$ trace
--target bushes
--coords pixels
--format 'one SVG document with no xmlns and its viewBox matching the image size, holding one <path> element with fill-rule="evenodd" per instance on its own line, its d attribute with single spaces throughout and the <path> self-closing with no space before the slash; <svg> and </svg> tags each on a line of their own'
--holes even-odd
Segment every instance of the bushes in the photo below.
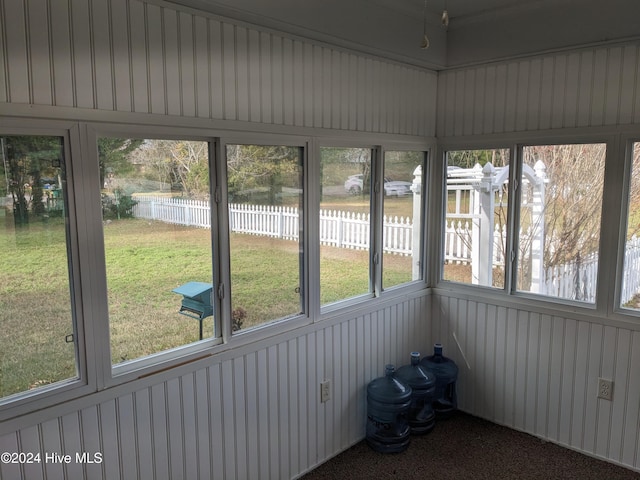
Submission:
<svg viewBox="0 0 640 480">
<path fill-rule="evenodd" d="M 133 218 L 133 208 L 138 202 L 133 199 L 131 195 L 126 195 L 122 189 L 116 189 L 113 196 L 103 193 L 102 196 L 102 209 L 103 219 L 110 219 Z"/>
</svg>

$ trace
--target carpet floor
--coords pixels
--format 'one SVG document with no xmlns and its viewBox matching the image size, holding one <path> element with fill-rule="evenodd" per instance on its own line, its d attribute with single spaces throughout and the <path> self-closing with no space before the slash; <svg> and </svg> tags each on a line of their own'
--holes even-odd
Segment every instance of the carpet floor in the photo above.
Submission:
<svg viewBox="0 0 640 480">
<path fill-rule="evenodd" d="M 448 420 L 440 421 L 429 434 L 421 436 L 412 436 L 408 449 L 401 453 L 383 454 L 375 452 L 363 441 L 340 454 L 301 478 L 305 480 L 338 479 L 389 479 L 410 480 L 414 479 L 461 480 L 508 479 L 557 480 L 623 480 L 640 479 L 640 473 L 590 457 L 524 433 L 515 431 L 463 413 L 458 413 Z"/>
</svg>

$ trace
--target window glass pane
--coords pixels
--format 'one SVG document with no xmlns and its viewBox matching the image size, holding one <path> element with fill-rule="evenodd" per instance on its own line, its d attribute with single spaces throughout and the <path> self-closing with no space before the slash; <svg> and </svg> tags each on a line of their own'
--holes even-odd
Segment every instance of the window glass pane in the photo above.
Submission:
<svg viewBox="0 0 640 480">
<path fill-rule="evenodd" d="M 531 146 L 523 148 L 523 172 L 520 184 L 520 210 L 519 243 L 517 274 L 517 289 L 554 297 L 595 303 L 595 301 L 606 144 L 577 144 L 570 145 Z"/>
<path fill-rule="evenodd" d="M 77 378 L 76 355 L 73 341 L 66 343 L 65 338 L 74 333 L 68 250 L 69 246 L 69 233 L 67 229 L 66 180 L 64 164 L 63 139 L 58 137 L 32 136 L 0 136 L 2 161 L 0 165 L 0 279 L 0 398 L 72 378 Z"/>
<path fill-rule="evenodd" d="M 508 188 L 509 149 L 504 149 L 485 150 L 447 151 L 446 219 L 443 246 L 443 279 L 452 281 L 500 288 L 504 287 L 505 271 L 506 229 L 508 202 Z"/>
<path fill-rule="evenodd" d="M 302 149 L 298 147 L 246 145 L 229 145 L 226 150 L 227 160 L 231 269 L 231 294 L 233 330 L 243 329 L 303 313 L 302 282 L 302 203 L 303 199 L 302 182 Z"/>
<path fill-rule="evenodd" d="M 422 170 L 425 156 L 424 152 L 386 151 L 384 159 L 384 191 L 383 216 L 383 272 L 382 276 L 383 288 L 387 288 L 421 278 L 422 200 L 423 196 L 422 187 Z"/>
<path fill-rule="evenodd" d="M 622 287 L 621 304 L 624 307 L 640 310 L 640 143 L 634 143 L 633 153 L 628 209 L 627 229 L 624 256 L 623 279 Z"/>
<path fill-rule="evenodd" d="M 108 296 L 111 354 L 114 364 L 138 358 L 200 340 L 200 326 L 204 338 L 213 336 L 211 226 L 208 143 L 195 141 L 145 139 L 99 138 L 98 143 L 102 192 L 102 205 Z"/>
<path fill-rule="evenodd" d="M 370 281 L 369 253 L 371 236 L 370 231 L 370 208 L 371 162 L 372 154 L 370 149 L 358 148 L 326 148 L 321 149 L 320 253 L 320 262 L 321 304 L 324 305 L 371 292 Z"/>
</svg>

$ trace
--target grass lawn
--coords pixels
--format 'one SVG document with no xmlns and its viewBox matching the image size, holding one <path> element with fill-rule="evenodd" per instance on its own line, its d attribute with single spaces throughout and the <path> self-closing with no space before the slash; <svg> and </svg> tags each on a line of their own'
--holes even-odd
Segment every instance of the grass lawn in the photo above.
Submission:
<svg viewBox="0 0 640 480">
<path fill-rule="evenodd" d="M 137 358 L 198 340 L 198 321 L 178 314 L 181 298 L 173 289 L 189 281 L 211 282 L 212 261 L 210 231 L 136 219 L 107 222 L 104 227 L 106 255 L 111 354 L 114 363 Z M 0 397 L 76 376 L 74 344 L 65 342 L 65 336 L 73 332 L 69 293 L 64 225 L 60 222 L 34 223 L 21 230 L 0 227 L 0 262 L 3 280 L 0 286 Z M 232 290 L 232 308 L 241 307 L 247 312 L 242 329 L 300 312 L 298 269 L 299 251 L 296 242 L 233 233 L 231 240 Z M 325 276 L 320 297 L 323 304 L 368 291 L 368 252 L 323 247 L 321 274 Z M 411 270 L 410 257 L 395 257 L 384 265 L 389 278 L 410 279 Z M 204 319 L 204 336 L 212 336 L 213 318 Z M 90 312 L 85 312 L 86 322 L 104 321 Z"/>
</svg>

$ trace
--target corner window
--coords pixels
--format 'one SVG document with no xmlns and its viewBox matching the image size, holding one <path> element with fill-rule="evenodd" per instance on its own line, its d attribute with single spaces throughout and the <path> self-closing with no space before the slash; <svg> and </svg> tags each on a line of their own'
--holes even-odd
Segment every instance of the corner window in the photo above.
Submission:
<svg viewBox="0 0 640 480">
<path fill-rule="evenodd" d="M 493 149 L 491 150 L 472 150 L 450 151 L 446 153 L 447 167 L 447 176 L 445 197 L 446 212 L 443 241 L 443 279 L 455 282 L 499 288 L 503 288 L 505 284 L 506 233 L 508 204 L 509 149 Z"/>
<path fill-rule="evenodd" d="M 570 300 L 595 303 L 606 148 L 606 144 L 529 145 L 522 148 L 522 174 L 520 180 L 520 219 L 518 241 L 517 290 Z"/>
<path fill-rule="evenodd" d="M 319 214 L 320 268 L 320 295 L 321 305 L 326 305 L 372 292 L 370 269 L 371 224 L 370 220 L 371 204 L 372 150 L 365 148 L 344 148 L 322 147 L 321 153 L 320 210 Z"/>
<path fill-rule="evenodd" d="M 386 151 L 384 157 L 384 189 L 383 212 L 382 287 L 385 289 L 422 278 L 422 260 L 423 216 L 423 199 L 426 193 L 421 190 L 427 184 L 423 181 L 425 153 L 413 151 Z"/>
<path fill-rule="evenodd" d="M 303 256 L 303 198 L 302 167 L 303 149 L 299 147 L 252 145 L 226 145 L 226 156 L 228 192 L 231 290 L 231 319 L 233 332 L 259 326 L 266 323 L 304 313 Z"/>
<path fill-rule="evenodd" d="M 0 136 L 2 162 L 0 164 L 0 279 L 0 384 L 0 399 L 23 392 L 39 389 L 78 377 L 77 353 L 73 301 L 73 277 L 71 273 L 70 207 L 68 200 L 64 139 L 56 136 Z"/>
<path fill-rule="evenodd" d="M 634 143 L 632 150 L 632 158 L 631 173 L 628 200 L 628 211 L 623 262 L 622 289 L 620 302 L 622 307 L 640 311 L 640 143 Z"/>
<path fill-rule="evenodd" d="M 112 363 L 117 364 L 215 336 L 214 322 L 213 279 L 209 161 L 209 143 L 200 141 L 118 138 L 98 138 L 103 225 L 107 279 L 110 341 Z"/>
</svg>

